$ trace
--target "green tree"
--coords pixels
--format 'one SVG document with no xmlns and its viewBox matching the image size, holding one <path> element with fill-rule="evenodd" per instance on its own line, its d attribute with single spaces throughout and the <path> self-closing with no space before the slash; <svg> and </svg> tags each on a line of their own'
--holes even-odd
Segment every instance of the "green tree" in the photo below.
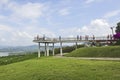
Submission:
<svg viewBox="0 0 120 80">
<path fill-rule="evenodd" d="M 120 22 L 118 22 L 116 28 L 115 32 L 117 33 L 114 35 L 114 38 L 118 39 L 115 44 L 116 45 L 120 45 Z"/>
<path fill-rule="evenodd" d="M 115 32 L 116 30 L 116 33 L 120 33 L 120 22 L 118 22 L 116 28 Z"/>
</svg>

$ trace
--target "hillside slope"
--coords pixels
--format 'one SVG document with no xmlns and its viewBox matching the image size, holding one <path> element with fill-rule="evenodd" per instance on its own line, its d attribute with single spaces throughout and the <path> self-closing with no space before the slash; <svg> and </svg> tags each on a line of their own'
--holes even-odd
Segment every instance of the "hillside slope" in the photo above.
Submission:
<svg viewBox="0 0 120 80">
<path fill-rule="evenodd" d="M 108 46 L 106 47 L 94 47 L 84 48 L 80 48 L 71 52 L 71 53 L 65 55 L 65 56 L 72 57 L 120 57 L 120 46 Z"/>
</svg>

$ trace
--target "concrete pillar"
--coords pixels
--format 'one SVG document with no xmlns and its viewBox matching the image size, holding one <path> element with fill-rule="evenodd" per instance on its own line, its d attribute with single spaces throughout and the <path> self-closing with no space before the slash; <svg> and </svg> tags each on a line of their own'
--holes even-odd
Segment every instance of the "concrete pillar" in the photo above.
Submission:
<svg viewBox="0 0 120 80">
<path fill-rule="evenodd" d="M 62 48 L 62 42 L 60 42 L 60 55 L 62 56 L 63 55 Z"/>
<path fill-rule="evenodd" d="M 59 36 L 59 41 L 61 41 L 61 36 Z"/>
<path fill-rule="evenodd" d="M 77 48 L 77 41 L 76 43 L 76 50 Z"/>
<path fill-rule="evenodd" d="M 45 50 L 44 55 L 46 56 L 47 51 L 46 48 L 46 42 L 45 45 Z"/>
<path fill-rule="evenodd" d="M 55 55 L 54 48 L 54 42 L 53 45 L 53 50 L 52 48 L 53 57 Z"/>
<path fill-rule="evenodd" d="M 49 43 L 47 43 L 47 56 L 49 56 Z"/>
<path fill-rule="evenodd" d="M 38 43 L 38 57 L 40 57 L 40 43 Z"/>
</svg>

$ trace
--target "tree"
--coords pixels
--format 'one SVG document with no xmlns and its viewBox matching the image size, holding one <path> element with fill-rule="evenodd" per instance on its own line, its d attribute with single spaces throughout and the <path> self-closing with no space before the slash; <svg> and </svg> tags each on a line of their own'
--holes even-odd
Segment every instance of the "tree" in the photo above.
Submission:
<svg viewBox="0 0 120 80">
<path fill-rule="evenodd" d="M 120 45 L 120 22 L 118 22 L 116 27 L 116 31 L 115 29 L 116 33 L 117 34 L 113 35 L 114 39 L 117 39 L 116 44 L 116 45 Z"/>
<path fill-rule="evenodd" d="M 116 33 L 113 37 L 116 39 L 119 39 L 120 41 L 120 22 L 118 22 L 116 27 L 116 31 L 115 29 Z"/>
<path fill-rule="evenodd" d="M 116 30 L 116 33 L 120 33 L 120 22 L 118 22 L 116 28 L 115 32 Z"/>
</svg>

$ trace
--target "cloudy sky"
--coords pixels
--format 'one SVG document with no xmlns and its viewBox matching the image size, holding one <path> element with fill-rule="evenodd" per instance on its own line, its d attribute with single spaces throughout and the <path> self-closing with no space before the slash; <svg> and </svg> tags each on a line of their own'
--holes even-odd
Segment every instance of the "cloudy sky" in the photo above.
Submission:
<svg viewBox="0 0 120 80">
<path fill-rule="evenodd" d="M 22 46 L 35 44 L 32 41 L 35 35 L 36 36 L 38 33 L 40 36 L 45 35 L 49 37 L 57 37 L 59 36 L 70 37 L 78 35 L 89 35 L 102 36 L 106 35 L 111 34 L 111 30 L 110 27 L 112 26 L 116 26 L 116 22 L 117 24 L 120 20 L 120 0 L 0 0 L 0 46 L 8 45 L 11 46 Z"/>
</svg>

